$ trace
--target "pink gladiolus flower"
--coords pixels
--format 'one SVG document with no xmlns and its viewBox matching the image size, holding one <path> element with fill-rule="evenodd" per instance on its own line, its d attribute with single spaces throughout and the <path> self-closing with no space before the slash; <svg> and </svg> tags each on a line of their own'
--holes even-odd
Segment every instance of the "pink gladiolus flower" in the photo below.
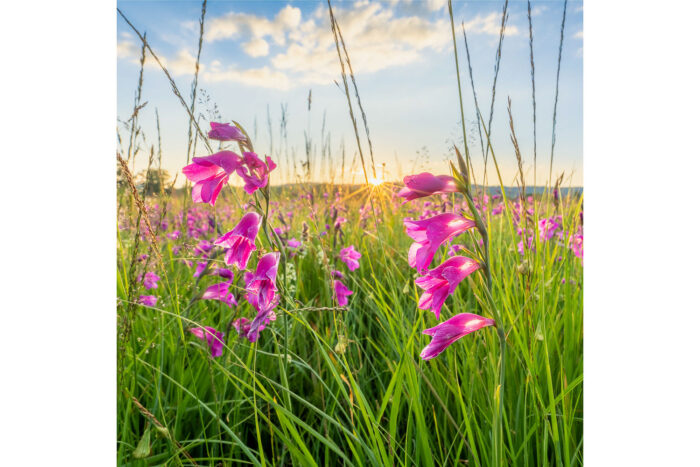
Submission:
<svg viewBox="0 0 700 467">
<path fill-rule="evenodd" d="M 260 260 L 254 274 L 249 272 L 245 273 L 246 292 L 247 290 L 246 299 L 258 312 L 256 316 L 251 323 L 247 333 L 245 336 L 250 342 L 256 342 L 259 337 L 259 333 L 270 323 L 268 322 L 276 320 L 276 316 L 273 310 L 277 305 L 279 301 L 279 295 L 277 294 L 276 279 L 280 256 L 280 252 L 272 252 L 263 256 Z"/>
<path fill-rule="evenodd" d="M 207 265 L 207 262 L 199 262 L 196 267 L 194 274 L 193 272 L 193 277 L 197 278 L 198 277 L 200 276 L 205 269 Z"/>
<path fill-rule="evenodd" d="M 229 292 L 230 281 L 219 283 L 209 286 L 202 295 L 202 299 L 218 300 L 223 302 L 230 307 L 233 305 L 238 305 L 233 294 Z"/>
<path fill-rule="evenodd" d="M 233 279 L 233 272 L 230 270 L 226 268 L 214 268 L 209 274 L 213 275 L 217 275 L 230 283 Z"/>
<path fill-rule="evenodd" d="M 335 222 L 334 225 L 335 229 L 340 229 L 344 223 L 345 224 L 347 221 L 348 220 L 344 217 L 338 217 Z M 328 226 L 327 224 L 327 228 L 328 230 Z"/>
<path fill-rule="evenodd" d="M 462 256 L 456 256 L 448 259 L 437 267 L 431 270 L 424 276 L 418 278 L 415 282 L 424 291 L 419 300 L 418 307 L 421 309 L 428 309 L 432 310 L 438 320 L 440 316 L 440 311 L 448 295 L 452 294 L 460 282 L 480 267 L 479 263 L 470 258 Z"/>
<path fill-rule="evenodd" d="M 246 300 L 260 313 L 267 312 L 273 309 L 279 301 L 276 284 L 275 284 L 279 262 L 280 252 L 272 252 L 263 256 L 258 263 L 255 273 L 246 272 L 245 276 L 246 290 Z"/>
<path fill-rule="evenodd" d="M 295 239 L 296 238 L 292 238 L 287 242 L 289 248 L 297 248 L 301 246 L 301 242 Z"/>
<path fill-rule="evenodd" d="M 225 256 L 225 262 L 229 265 L 233 264 L 240 270 L 245 269 L 251 253 L 256 250 L 255 239 L 258 233 L 262 219 L 262 217 L 254 212 L 249 212 L 244 215 L 234 229 L 217 239 L 214 244 L 219 245 L 227 249 Z"/>
<path fill-rule="evenodd" d="M 272 309 L 265 312 L 259 312 L 256 316 L 253 321 L 249 324 L 247 333 L 245 336 L 251 343 L 257 341 L 259 337 L 260 332 L 264 330 L 270 321 L 276 321 L 276 315 Z M 244 325 L 245 330 L 246 325 Z"/>
<path fill-rule="evenodd" d="M 583 234 L 576 234 L 571 237 L 570 242 L 570 247 L 576 257 L 583 259 Z"/>
<path fill-rule="evenodd" d="M 452 257 L 456 255 L 461 251 L 466 252 L 468 251 L 464 245 L 458 244 L 454 244 L 449 247 L 448 252 L 448 257 Z"/>
<path fill-rule="evenodd" d="M 212 357 L 218 357 L 222 355 L 223 351 L 223 334 L 215 329 L 209 326 L 202 328 L 190 328 L 189 331 L 198 338 L 206 341 Z"/>
<path fill-rule="evenodd" d="M 340 307 L 346 306 L 348 303 L 347 297 L 354 293 L 346 287 L 340 280 L 334 280 L 334 294 L 337 300 Z"/>
<path fill-rule="evenodd" d="M 338 279 L 343 280 L 345 279 L 345 275 L 340 271 L 336 270 L 332 270 L 331 274 L 334 279 Z"/>
<path fill-rule="evenodd" d="M 161 278 L 159 276 L 152 272 L 147 272 L 144 276 L 143 283 L 145 287 L 146 290 L 153 289 L 158 287 L 158 282 Z"/>
<path fill-rule="evenodd" d="M 241 157 L 231 151 L 222 151 L 205 157 L 193 157 L 193 163 L 183 168 L 183 172 L 189 180 L 195 183 L 192 189 L 192 198 L 194 203 L 209 203 L 213 206 L 222 188 L 228 181 L 230 175 L 235 171 L 241 167 L 242 161 Z"/>
<path fill-rule="evenodd" d="M 525 252 L 523 239 L 522 241 L 521 239 L 517 246 L 519 254 L 524 256 Z M 527 237 L 527 241 L 528 249 L 532 249 L 534 237 L 532 235 Z"/>
<path fill-rule="evenodd" d="M 155 306 L 157 302 L 158 298 L 158 297 L 151 295 L 140 295 L 138 301 L 139 304 L 147 306 Z"/>
<path fill-rule="evenodd" d="M 444 175 L 436 176 L 428 172 L 424 172 L 419 174 L 406 176 L 403 180 L 406 186 L 399 191 L 398 196 L 405 198 L 404 203 L 408 201 L 438 193 L 458 192 L 458 189 L 452 176 Z"/>
<path fill-rule="evenodd" d="M 444 213 L 428 219 L 420 220 L 404 220 L 407 235 L 415 241 L 410 247 L 408 257 L 409 265 L 416 268 L 419 272 L 428 268 L 436 252 L 440 245 L 471 228 L 475 227 L 474 221 L 452 213 Z"/>
<path fill-rule="evenodd" d="M 238 333 L 240 337 L 246 337 L 250 330 L 251 321 L 247 318 L 243 317 L 235 320 L 232 322 L 232 326 Z"/>
<path fill-rule="evenodd" d="M 238 141 L 242 142 L 246 140 L 245 136 L 239 128 L 226 123 L 222 123 L 210 122 L 211 129 L 208 133 L 209 138 L 220 141 Z"/>
<path fill-rule="evenodd" d="M 212 250 L 213 246 L 209 241 L 203 240 L 199 242 L 195 248 L 195 252 L 200 255 L 201 255 L 206 258 L 207 254 L 208 253 Z"/>
<path fill-rule="evenodd" d="M 495 326 L 494 320 L 470 313 L 461 313 L 434 327 L 424 330 L 423 334 L 432 336 L 432 340 L 423 350 L 420 355 L 426 361 L 431 359 L 443 352 L 446 348 L 457 340 L 466 335 L 487 326 Z"/>
<path fill-rule="evenodd" d="M 345 262 L 351 272 L 359 268 L 359 260 L 362 255 L 354 249 L 353 245 L 340 250 L 340 259 Z"/>
<path fill-rule="evenodd" d="M 244 189 L 248 194 L 252 194 L 257 190 L 264 187 L 268 184 L 268 174 L 277 167 L 269 156 L 266 156 L 266 161 L 264 162 L 260 159 L 256 153 L 250 152 L 243 152 L 243 159 L 246 165 L 239 165 L 237 172 L 245 182 Z"/>
<path fill-rule="evenodd" d="M 538 226 L 540 234 L 540 239 L 543 241 L 547 241 L 551 239 L 554 235 L 557 229 L 562 226 L 553 218 L 549 219 L 545 218 L 540 220 Z"/>
</svg>

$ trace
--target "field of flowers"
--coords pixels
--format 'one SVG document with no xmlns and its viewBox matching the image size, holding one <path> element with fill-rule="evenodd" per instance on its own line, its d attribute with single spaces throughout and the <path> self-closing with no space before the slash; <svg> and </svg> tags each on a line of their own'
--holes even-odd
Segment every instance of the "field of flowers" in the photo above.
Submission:
<svg viewBox="0 0 700 467">
<path fill-rule="evenodd" d="M 255 151 L 256 138 L 239 124 L 195 115 L 198 66 L 188 104 L 144 36 L 118 11 L 142 41 L 139 82 L 131 118 L 121 122 L 129 137 L 119 138 L 118 163 L 117 276 L 118 359 L 117 452 L 119 465 L 455 465 L 500 466 L 582 465 L 583 454 L 583 192 L 562 189 L 562 176 L 548 180 L 546 188 L 528 189 L 508 98 L 511 137 L 519 169 L 516 188 L 504 186 L 490 139 L 494 95 L 487 126 L 475 100 L 483 158 L 498 171 L 498 186 L 487 186 L 474 175 L 466 131 L 461 82 L 457 79 L 463 144 L 439 173 L 419 171 L 394 182 L 376 170 L 368 125 L 343 37 L 329 1 L 328 12 L 342 75 L 342 84 L 356 138 L 363 176 L 360 184 L 312 183 L 311 143 L 306 139 L 305 175 L 286 185 L 280 154 Z M 133 174 L 140 128 L 137 124 L 146 51 L 161 67 L 189 118 L 187 157 L 179 172 L 184 189 L 164 180 L 160 167 L 160 126 L 157 153 L 152 145 L 145 174 Z M 452 6 L 448 1 L 456 74 L 460 75 Z M 493 88 L 494 93 L 508 2 L 504 3 Z M 321 160 L 331 175 L 333 157 L 324 148 Z M 364 125 L 369 151 L 363 157 L 360 129 Z M 200 23 L 200 50 L 206 6 L 204 1 Z M 551 158 L 554 153 L 555 97 Z"/>
<path fill-rule="evenodd" d="M 193 188 L 147 196 L 147 187 L 136 187 L 124 162 L 127 183 L 120 191 L 118 230 L 118 456 L 120 464 L 215 465 L 339 465 L 574 465 L 582 463 L 582 345 L 583 210 L 581 194 L 522 195 L 507 200 L 503 189 L 484 190 L 470 183 L 462 155 L 440 175 L 425 173 L 405 177 L 402 183 L 381 182 L 358 186 L 307 184 L 270 187 L 276 163 L 258 157 L 247 134 L 236 125 L 212 123 L 208 137 L 231 147 L 194 160 L 182 170 Z M 242 180 L 243 190 L 228 184 L 230 177 Z"/>
</svg>

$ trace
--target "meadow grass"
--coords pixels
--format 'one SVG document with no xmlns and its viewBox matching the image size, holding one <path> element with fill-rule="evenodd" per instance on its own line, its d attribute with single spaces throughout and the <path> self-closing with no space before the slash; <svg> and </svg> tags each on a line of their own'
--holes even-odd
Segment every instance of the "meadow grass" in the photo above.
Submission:
<svg viewBox="0 0 700 467">
<path fill-rule="evenodd" d="M 248 195 L 239 188 L 227 186 L 214 207 L 191 204 L 188 191 L 159 190 L 149 195 L 148 184 L 137 188 L 127 163 L 137 154 L 139 90 L 132 119 L 127 124 L 130 136 L 126 161 L 120 157 L 120 169 L 127 179 L 119 193 L 117 288 L 118 342 L 117 456 L 119 465 L 477 465 L 581 465 L 583 450 L 583 265 L 568 245 L 567 236 L 582 227 L 582 195 L 571 192 L 556 201 L 549 192 L 528 201 L 525 195 L 525 180 L 520 169 L 521 196 L 504 203 L 501 215 L 491 212 L 507 195 L 498 171 L 501 201 L 492 197 L 486 204 L 472 168 L 467 178 L 484 215 L 493 304 L 482 303 L 476 291 L 485 287 L 486 276 L 480 272 L 469 276 L 446 302 L 440 319 L 467 312 L 487 315 L 492 305 L 501 311 L 507 357 L 501 363 L 498 334 L 489 327 L 461 339 L 432 361 L 423 361 L 418 355 L 431 339 L 421 331 L 439 323 L 431 312 L 416 307 L 421 291 L 415 284 L 416 273 L 406 261 L 411 240 L 404 232 L 403 218 L 466 208 L 461 194 L 435 196 L 403 204 L 394 195 L 400 185 L 389 183 L 354 185 L 308 183 L 315 155 L 307 135 L 305 182 L 270 188 L 264 235 L 257 236 L 255 257 L 275 249 L 291 237 L 302 240 L 299 250 L 284 249 L 277 282 L 282 296 L 276 317 L 255 344 L 239 338 L 231 321 L 256 314 L 237 287 L 232 290 L 240 304 L 231 308 L 218 301 L 195 299 L 213 279 L 193 276 L 193 264 L 203 261 L 208 269 L 226 266 L 217 248 L 204 260 L 196 246 L 229 231 L 242 216 Z M 344 86 L 365 181 L 378 181 L 374 163 L 367 168 L 347 81 L 351 82 L 365 128 L 369 155 L 373 159 L 369 130 L 347 49 L 329 3 L 329 9 Z M 362 255 L 359 269 L 347 274 L 347 286 L 354 292 L 347 307 L 339 307 L 333 296 L 331 270 L 344 268 L 337 257 L 339 249 L 352 244 Z M 188 161 L 198 140 L 211 149 L 195 118 L 196 71 L 189 106 L 165 68 L 161 66 L 189 118 Z M 225 332 L 223 356 L 212 358 L 206 345 L 186 331 L 193 326 L 211 326 Z M 513 218 L 516 202 L 534 209 L 522 226 L 534 230 L 532 247 L 517 251 L 522 237 Z M 491 117 L 484 121 L 471 80 L 486 165 L 489 155 L 497 171 L 498 162 L 490 142 Z M 537 233 L 538 221 L 560 215 L 562 236 L 544 242 Z M 139 274 L 154 271 L 162 278 L 156 291 L 143 292 Z M 331 174 L 330 136 L 323 136 L 321 162 Z M 159 298 L 155 307 L 136 304 L 138 295 L 152 292 Z M 479 236 L 468 232 L 454 241 L 477 249 Z M 160 61 L 139 31 L 143 56 L 147 52 Z M 349 220 L 340 229 L 328 227 L 341 215 Z M 268 231 L 274 226 L 288 229 L 281 239 Z M 522 162 L 511 120 L 511 132 L 520 168 Z M 434 263 L 447 259 L 448 249 L 442 246 Z M 279 162 L 287 128 L 280 128 Z M 176 228 L 183 231 L 178 240 L 165 236 Z M 491 115 L 496 91 L 497 64 L 492 88 Z M 205 1 L 200 22 L 200 48 L 206 7 Z M 471 166 L 462 117 L 467 166 Z M 457 48 L 453 25 L 452 35 L 458 76 Z M 242 273 L 237 271 L 232 284 L 239 284 Z M 271 119 L 267 120 L 273 154 Z M 501 30 L 508 16 L 505 2 Z M 498 382 L 502 363 L 504 385 Z M 155 156 L 152 148 L 148 172 Z M 532 70 L 534 111 L 534 61 Z"/>
<path fill-rule="evenodd" d="M 490 465 L 498 341 L 494 332 L 481 332 L 457 342 L 436 359 L 424 363 L 417 355 L 429 340 L 420 331 L 437 323 L 433 315 L 416 307 L 420 291 L 414 284 L 415 272 L 407 266 L 406 252 L 411 241 L 403 232 L 402 218 L 411 214 L 388 199 L 378 195 L 381 222 L 362 225 L 357 212 L 367 198 L 367 191 L 346 201 L 348 221 L 343 245 L 354 244 L 363 255 L 347 286 L 354 292 L 346 309 L 334 308 L 325 262 L 332 261 L 332 239 L 317 236 L 324 226 L 311 224 L 305 254 L 290 258 L 283 305 L 278 306 L 278 318 L 256 345 L 240 339 L 231 331 L 222 358 L 212 359 L 205 346 L 182 331 L 190 325 L 207 325 L 226 330 L 234 316 L 251 316 L 252 310 L 244 301 L 232 309 L 217 301 L 190 301 L 196 290 L 191 268 L 171 252 L 175 243 L 193 246 L 193 239 L 159 243 L 164 270 L 152 265 L 162 278 L 157 307 L 128 306 L 130 282 L 126 270 L 132 258 L 133 238 L 126 230 L 119 230 L 118 314 L 129 314 L 130 338 L 120 350 L 122 365 L 118 406 L 119 464 L 133 462 L 133 453 L 152 421 L 133 405 L 138 400 L 165 429 L 150 430 L 152 455 L 140 463 L 188 464 L 185 451 L 198 463 L 242 463 L 282 465 L 337 464 L 338 460 L 353 465 L 453 465 L 459 460 L 474 465 Z M 494 297 L 506 323 L 508 353 L 503 401 L 505 463 L 513 465 L 580 464 L 582 449 L 582 264 L 561 241 L 536 242 L 535 251 L 529 251 L 526 268 L 516 246 L 519 240 L 505 216 L 487 217 L 492 261 Z M 442 313 L 479 312 L 481 306 L 469 290 L 481 276 L 475 276 L 448 300 Z M 289 232 L 298 238 L 309 213 L 297 199 L 301 188 L 278 189 L 281 202 L 296 210 Z M 574 226 L 580 209 L 580 198 L 570 198 L 561 204 L 565 226 Z M 242 213 L 233 209 L 216 217 L 227 229 Z M 317 186 L 315 199 L 323 199 L 322 190 L 350 191 L 344 186 Z M 175 201 L 165 217 L 172 222 L 177 209 Z M 219 203 L 236 204 L 228 193 Z M 315 206 L 322 213 L 327 206 Z"/>
</svg>

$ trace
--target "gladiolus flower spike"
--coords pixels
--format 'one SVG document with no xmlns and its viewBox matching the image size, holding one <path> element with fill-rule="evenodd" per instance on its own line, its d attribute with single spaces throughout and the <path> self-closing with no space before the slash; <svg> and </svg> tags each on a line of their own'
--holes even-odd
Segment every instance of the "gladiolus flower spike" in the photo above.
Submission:
<svg viewBox="0 0 700 467">
<path fill-rule="evenodd" d="M 433 337 L 431 341 L 423 350 L 420 355 L 423 360 L 429 360 L 437 356 L 453 343 L 464 336 L 487 326 L 495 326 L 494 320 L 470 313 L 461 313 L 434 327 L 424 330 L 422 333 Z"/>
<path fill-rule="evenodd" d="M 453 213 L 444 213 L 428 219 L 420 220 L 412 220 L 408 219 L 404 220 L 407 235 L 412 238 L 414 242 L 409 249 L 408 258 L 409 265 L 416 268 L 420 272 L 426 270 L 430 265 L 436 252 L 441 245 L 462 233 L 476 226 L 474 221 Z"/>
</svg>

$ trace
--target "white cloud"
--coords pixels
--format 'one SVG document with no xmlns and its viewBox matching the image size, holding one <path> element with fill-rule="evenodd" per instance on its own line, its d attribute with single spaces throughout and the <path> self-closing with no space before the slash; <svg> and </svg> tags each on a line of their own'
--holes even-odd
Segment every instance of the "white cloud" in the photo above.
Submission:
<svg viewBox="0 0 700 467">
<path fill-rule="evenodd" d="M 125 59 L 137 57 L 140 55 L 140 49 L 133 40 L 127 39 L 122 40 L 117 43 L 117 57 L 120 59 Z"/>
<path fill-rule="evenodd" d="M 313 12 L 303 17 L 300 9 L 286 4 L 272 19 L 252 14 L 231 12 L 208 21 L 205 31 L 205 42 L 234 40 L 240 43 L 243 51 L 252 58 L 269 57 L 263 67 L 248 69 L 233 66 L 223 67 L 220 58 L 199 66 L 203 80 L 213 82 L 232 81 L 253 86 L 284 89 L 299 85 L 330 83 L 339 78 L 340 68 L 327 7 L 321 3 Z M 446 0 L 399 0 L 395 2 L 383 3 L 360 0 L 347 7 L 334 6 L 334 14 L 341 30 L 355 74 L 371 73 L 393 67 L 419 63 L 426 54 L 447 51 L 451 45 L 449 21 L 444 14 L 434 14 L 446 6 Z M 495 12 L 487 15 L 479 15 L 464 23 L 469 33 L 497 36 L 500 32 L 501 12 Z M 175 77 L 194 73 L 195 58 L 186 49 L 180 49 L 175 58 L 160 57 L 161 61 Z M 125 37 L 118 45 L 117 56 L 138 63 L 141 46 L 130 37 Z M 505 35 L 518 34 L 518 28 L 507 24 Z M 156 65 L 149 56 L 146 66 Z"/>
<path fill-rule="evenodd" d="M 284 73 L 273 70 L 266 66 L 261 68 L 240 70 L 230 67 L 224 70 L 217 67 L 213 68 L 202 73 L 202 78 L 208 82 L 215 82 L 232 81 L 251 86 L 257 86 L 275 89 L 285 90 L 291 88 L 291 83 L 288 77 Z"/>
<path fill-rule="evenodd" d="M 479 15 L 464 23 L 467 32 L 478 34 L 500 35 L 502 13 L 493 12 L 485 16 Z M 504 32 L 505 36 L 517 35 L 519 31 L 516 26 L 506 24 Z"/>
<path fill-rule="evenodd" d="M 279 24 L 288 29 L 291 29 L 296 27 L 300 24 L 301 20 L 301 13 L 300 9 L 287 5 L 277 14 L 275 22 Z"/>
<path fill-rule="evenodd" d="M 188 50 L 180 49 L 174 58 L 170 59 L 159 55 L 159 60 L 173 76 L 180 76 L 189 74 L 193 75 L 195 70 L 196 58 Z M 127 60 L 135 64 L 139 64 L 141 55 L 141 44 L 129 39 L 125 39 L 117 43 L 117 58 Z M 160 67 L 150 53 L 146 49 L 146 57 L 144 64 L 144 68 L 160 68 Z M 200 72 L 205 68 L 204 64 L 200 63 Z"/>
<path fill-rule="evenodd" d="M 286 32 L 292 30 L 298 26 L 301 20 L 301 11 L 297 8 L 288 5 L 281 9 L 273 20 L 251 14 L 231 12 L 223 16 L 210 20 L 205 31 L 205 41 L 212 41 L 238 38 L 242 36 L 246 38 L 261 39 L 269 37 L 278 45 L 284 45 Z"/>
<path fill-rule="evenodd" d="M 260 38 L 253 38 L 252 40 L 244 44 L 243 47 L 245 53 L 252 57 L 259 57 L 268 55 L 269 51 L 269 45 L 264 39 Z"/>
<path fill-rule="evenodd" d="M 427 2 L 427 6 L 430 11 L 435 11 L 439 10 L 443 8 L 447 5 L 447 0 L 428 0 Z"/>
<path fill-rule="evenodd" d="M 531 16 L 538 16 L 542 14 L 544 12 L 548 10 L 549 9 L 545 6 L 535 6 L 531 11 Z"/>
<path fill-rule="evenodd" d="M 575 33 L 573 37 L 579 39 L 583 39 L 583 30 L 579 30 L 579 31 Z"/>
<path fill-rule="evenodd" d="M 185 49 L 179 51 L 175 59 L 173 60 L 168 60 L 166 66 L 169 71 L 176 76 L 191 74 L 193 75 L 195 71 L 196 58 Z M 200 73 L 206 67 L 200 63 Z"/>
<path fill-rule="evenodd" d="M 384 8 L 380 3 L 357 2 L 349 9 L 334 8 L 334 12 L 350 55 L 353 71 L 357 74 L 374 72 L 395 66 L 405 65 L 419 61 L 426 50 L 443 51 L 451 41 L 447 19 L 432 20 L 418 16 L 396 16 L 393 8 Z M 337 53 L 327 10 L 320 6 L 311 16 L 288 35 L 289 46 L 285 50 L 271 57 L 270 62 L 274 68 L 291 73 L 299 84 L 328 83 L 337 78 L 340 72 Z"/>
</svg>

